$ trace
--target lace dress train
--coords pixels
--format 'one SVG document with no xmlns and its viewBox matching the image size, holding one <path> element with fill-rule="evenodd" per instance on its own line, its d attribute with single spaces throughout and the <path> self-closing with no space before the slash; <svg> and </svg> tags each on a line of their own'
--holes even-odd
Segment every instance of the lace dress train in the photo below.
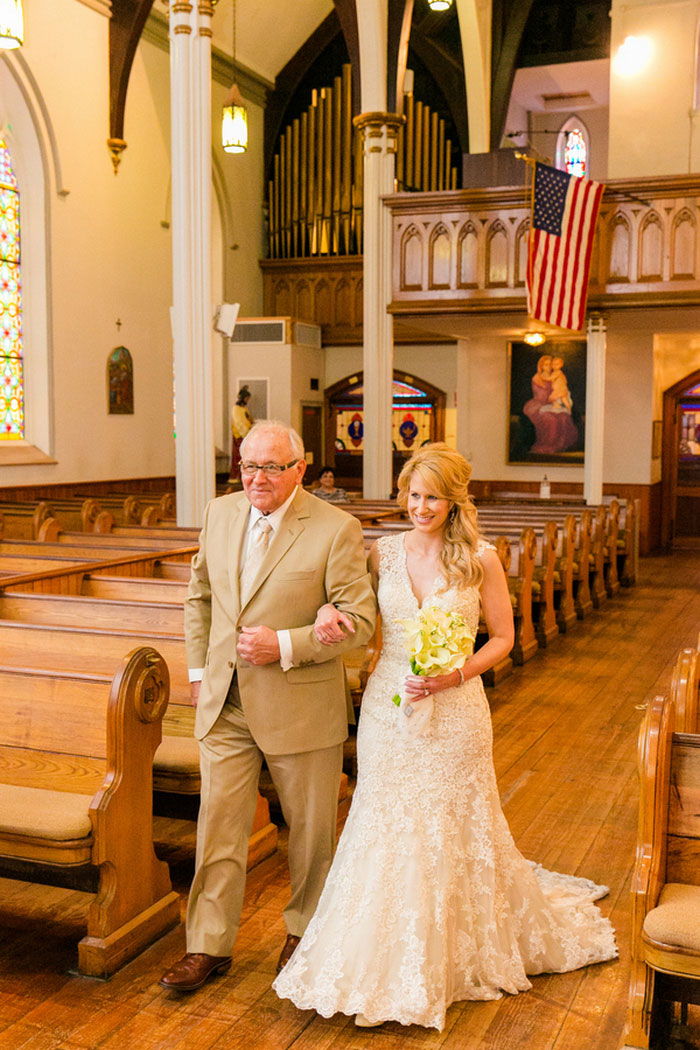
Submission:
<svg viewBox="0 0 700 1050">
<path fill-rule="evenodd" d="M 324 1015 L 362 1013 L 371 1021 L 391 1021 L 443 1028 L 447 1006 L 458 1000 L 487 1000 L 529 989 L 528 973 L 563 972 L 616 956 L 613 928 L 592 903 L 608 890 L 587 880 L 549 872 L 525 860 L 516 848 L 501 809 L 493 765 L 490 714 L 480 678 L 438 694 L 428 735 L 410 739 L 399 731 L 400 711 L 391 701 L 408 671 L 399 618 L 415 618 L 419 609 L 408 580 L 402 534 L 381 539 L 379 597 L 384 636 L 382 656 L 364 694 L 357 743 L 359 773 L 352 805 L 318 908 L 295 953 L 273 985 L 279 996 Z M 461 614 L 475 633 L 479 615 L 479 596 L 477 588 L 434 590 L 426 601 Z"/>
</svg>

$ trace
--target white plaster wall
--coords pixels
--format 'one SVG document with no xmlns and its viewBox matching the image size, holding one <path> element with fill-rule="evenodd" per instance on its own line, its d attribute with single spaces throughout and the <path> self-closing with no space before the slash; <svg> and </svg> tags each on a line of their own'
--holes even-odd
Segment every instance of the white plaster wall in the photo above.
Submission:
<svg viewBox="0 0 700 1050">
<path fill-rule="evenodd" d="M 264 255 L 263 230 L 263 109 L 247 101 L 249 133 L 249 145 L 245 154 L 225 154 L 220 145 L 220 114 L 227 89 L 215 82 L 212 86 L 212 104 L 213 148 L 219 169 L 223 177 L 227 203 L 223 240 L 224 289 L 226 302 L 240 302 L 240 317 L 254 317 L 262 315 L 262 277 L 258 260 Z"/>
<path fill-rule="evenodd" d="M 609 178 L 618 178 L 665 174 L 679 174 L 698 169 L 697 142 L 695 154 L 691 147 L 691 126 L 694 101 L 697 23 L 700 4 L 695 0 L 667 0 L 663 3 L 646 0 L 612 0 L 611 57 L 615 56 L 620 45 L 628 35 L 647 35 L 652 42 L 653 54 L 648 68 L 638 76 L 624 78 L 611 69 L 610 98 L 610 129 Z"/>
<path fill-rule="evenodd" d="M 325 375 L 324 350 L 306 346 L 294 346 L 292 353 L 292 380 L 290 393 L 291 403 L 291 425 L 301 434 L 302 430 L 302 403 L 311 404 L 323 404 L 324 399 Z M 318 379 L 318 390 L 311 390 L 311 379 Z"/>
<path fill-rule="evenodd" d="M 136 56 L 127 103 L 125 133 L 128 145 L 116 178 L 105 142 L 108 135 L 108 19 L 83 4 L 35 0 L 26 7 L 26 42 L 22 54 L 45 101 L 57 143 L 67 195 L 59 198 L 51 184 L 51 224 L 48 233 L 50 260 L 50 325 L 53 349 L 52 399 L 54 414 L 54 465 L 0 466 L 0 485 L 169 474 L 175 469 L 172 430 L 172 376 L 170 322 L 170 235 L 163 227 L 169 180 L 168 121 L 162 110 L 168 79 L 168 55 L 149 54 L 145 44 Z M 135 381 L 135 414 L 128 417 L 107 414 L 107 356 L 115 345 L 125 344 L 133 354 Z M 119 333 L 114 322 L 123 322 Z"/>
<path fill-rule="evenodd" d="M 626 324 L 624 315 L 618 316 L 609 322 L 607 336 L 603 481 L 608 484 L 621 483 L 648 485 L 652 482 L 651 455 L 654 372 L 653 333 L 648 330 L 638 330 Z"/>
</svg>

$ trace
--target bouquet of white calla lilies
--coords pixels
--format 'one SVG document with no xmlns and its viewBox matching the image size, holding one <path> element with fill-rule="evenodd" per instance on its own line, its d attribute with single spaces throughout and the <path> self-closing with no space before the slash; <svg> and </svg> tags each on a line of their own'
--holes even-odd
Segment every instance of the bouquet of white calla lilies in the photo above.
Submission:
<svg viewBox="0 0 700 1050">
<path fill-rule="evenodd" d="M 422 608 L 417 618 L 396 620 L 405 630 L 404 646 L 409 654 L 411 669 L 415 675 L 430 676 L 445 674 L 462 667 L 473 651 L 474 638 L 462 616 L 435 605 L 429 605 Z M 397 693 L 392 699 L 397 706 L 401 706 L 401 697 Z"/>
</svg>

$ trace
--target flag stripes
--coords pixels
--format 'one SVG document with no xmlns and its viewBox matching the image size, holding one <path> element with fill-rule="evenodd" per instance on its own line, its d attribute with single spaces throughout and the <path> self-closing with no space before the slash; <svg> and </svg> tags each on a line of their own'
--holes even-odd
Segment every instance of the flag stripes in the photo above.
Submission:
<svg viewBox="0 0 700 1050">
<path fill-rule="evenodd" d="M 528 313 L 532 318 L 567 329 L 579 331 L 584 325 L 592 249 L 595 227 L 604 185 L 591 180 L 570 175 L 537 163 L 535 173 L 532 227 L 530 237 L 527 276 Z"/>
</svg>

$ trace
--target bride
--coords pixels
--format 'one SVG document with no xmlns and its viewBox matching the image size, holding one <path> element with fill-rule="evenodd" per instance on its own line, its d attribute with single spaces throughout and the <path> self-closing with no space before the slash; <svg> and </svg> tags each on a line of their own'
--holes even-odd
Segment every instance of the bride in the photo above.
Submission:
<svg viewBox="0 0 700 1050">
<path fill-rule="evenodd" d="M 390 1020 L 442 1029 L 449 1004 L 461 1000 L 490 1000 L 531 988 L 527 974 L 562 972 L 616 957 L 613 928 L 592 903 L 608 890 L 584 879 L 549 872 L 525 860 L 516 848 L 501 809 L 493 764 L 490 714 L 480 676 L 513 646 L 513 625 L 507 582 L 493 547 L 479 537 L 476 510 L 467 492 L 471 467 L 459 453 L 440 443 L 419 449 L 400 473 L 398 502 L 407 509 L 413 530 L 379 538 L 368 559 L 382 615 L 383 650 L 364 694 L 357 740 L 358 778 L 352 806 L 316 912 L 294 954 L 273 985 L 279 996 L 328 1017 L 339 1011 L 354 1016 L 356 1025 L 371 1026 Z M 457 670 L 429 678 L 410 674 L 400 619 L 415 619 L 421 610 L 433 606 L 461 616 L 475 636 L 482 611 L 490 639 Z M 315 628 L 320 639 L 330 644 L 342 636 L 342 615 L 329 605 L 320 609 Z M 415 707 L 419 732 L 410 731 L 415 719 L 403 716 L 406 706 Z M 398 691 L 403 698 L 401 709 L 391 699 Z"/>
</svg>

